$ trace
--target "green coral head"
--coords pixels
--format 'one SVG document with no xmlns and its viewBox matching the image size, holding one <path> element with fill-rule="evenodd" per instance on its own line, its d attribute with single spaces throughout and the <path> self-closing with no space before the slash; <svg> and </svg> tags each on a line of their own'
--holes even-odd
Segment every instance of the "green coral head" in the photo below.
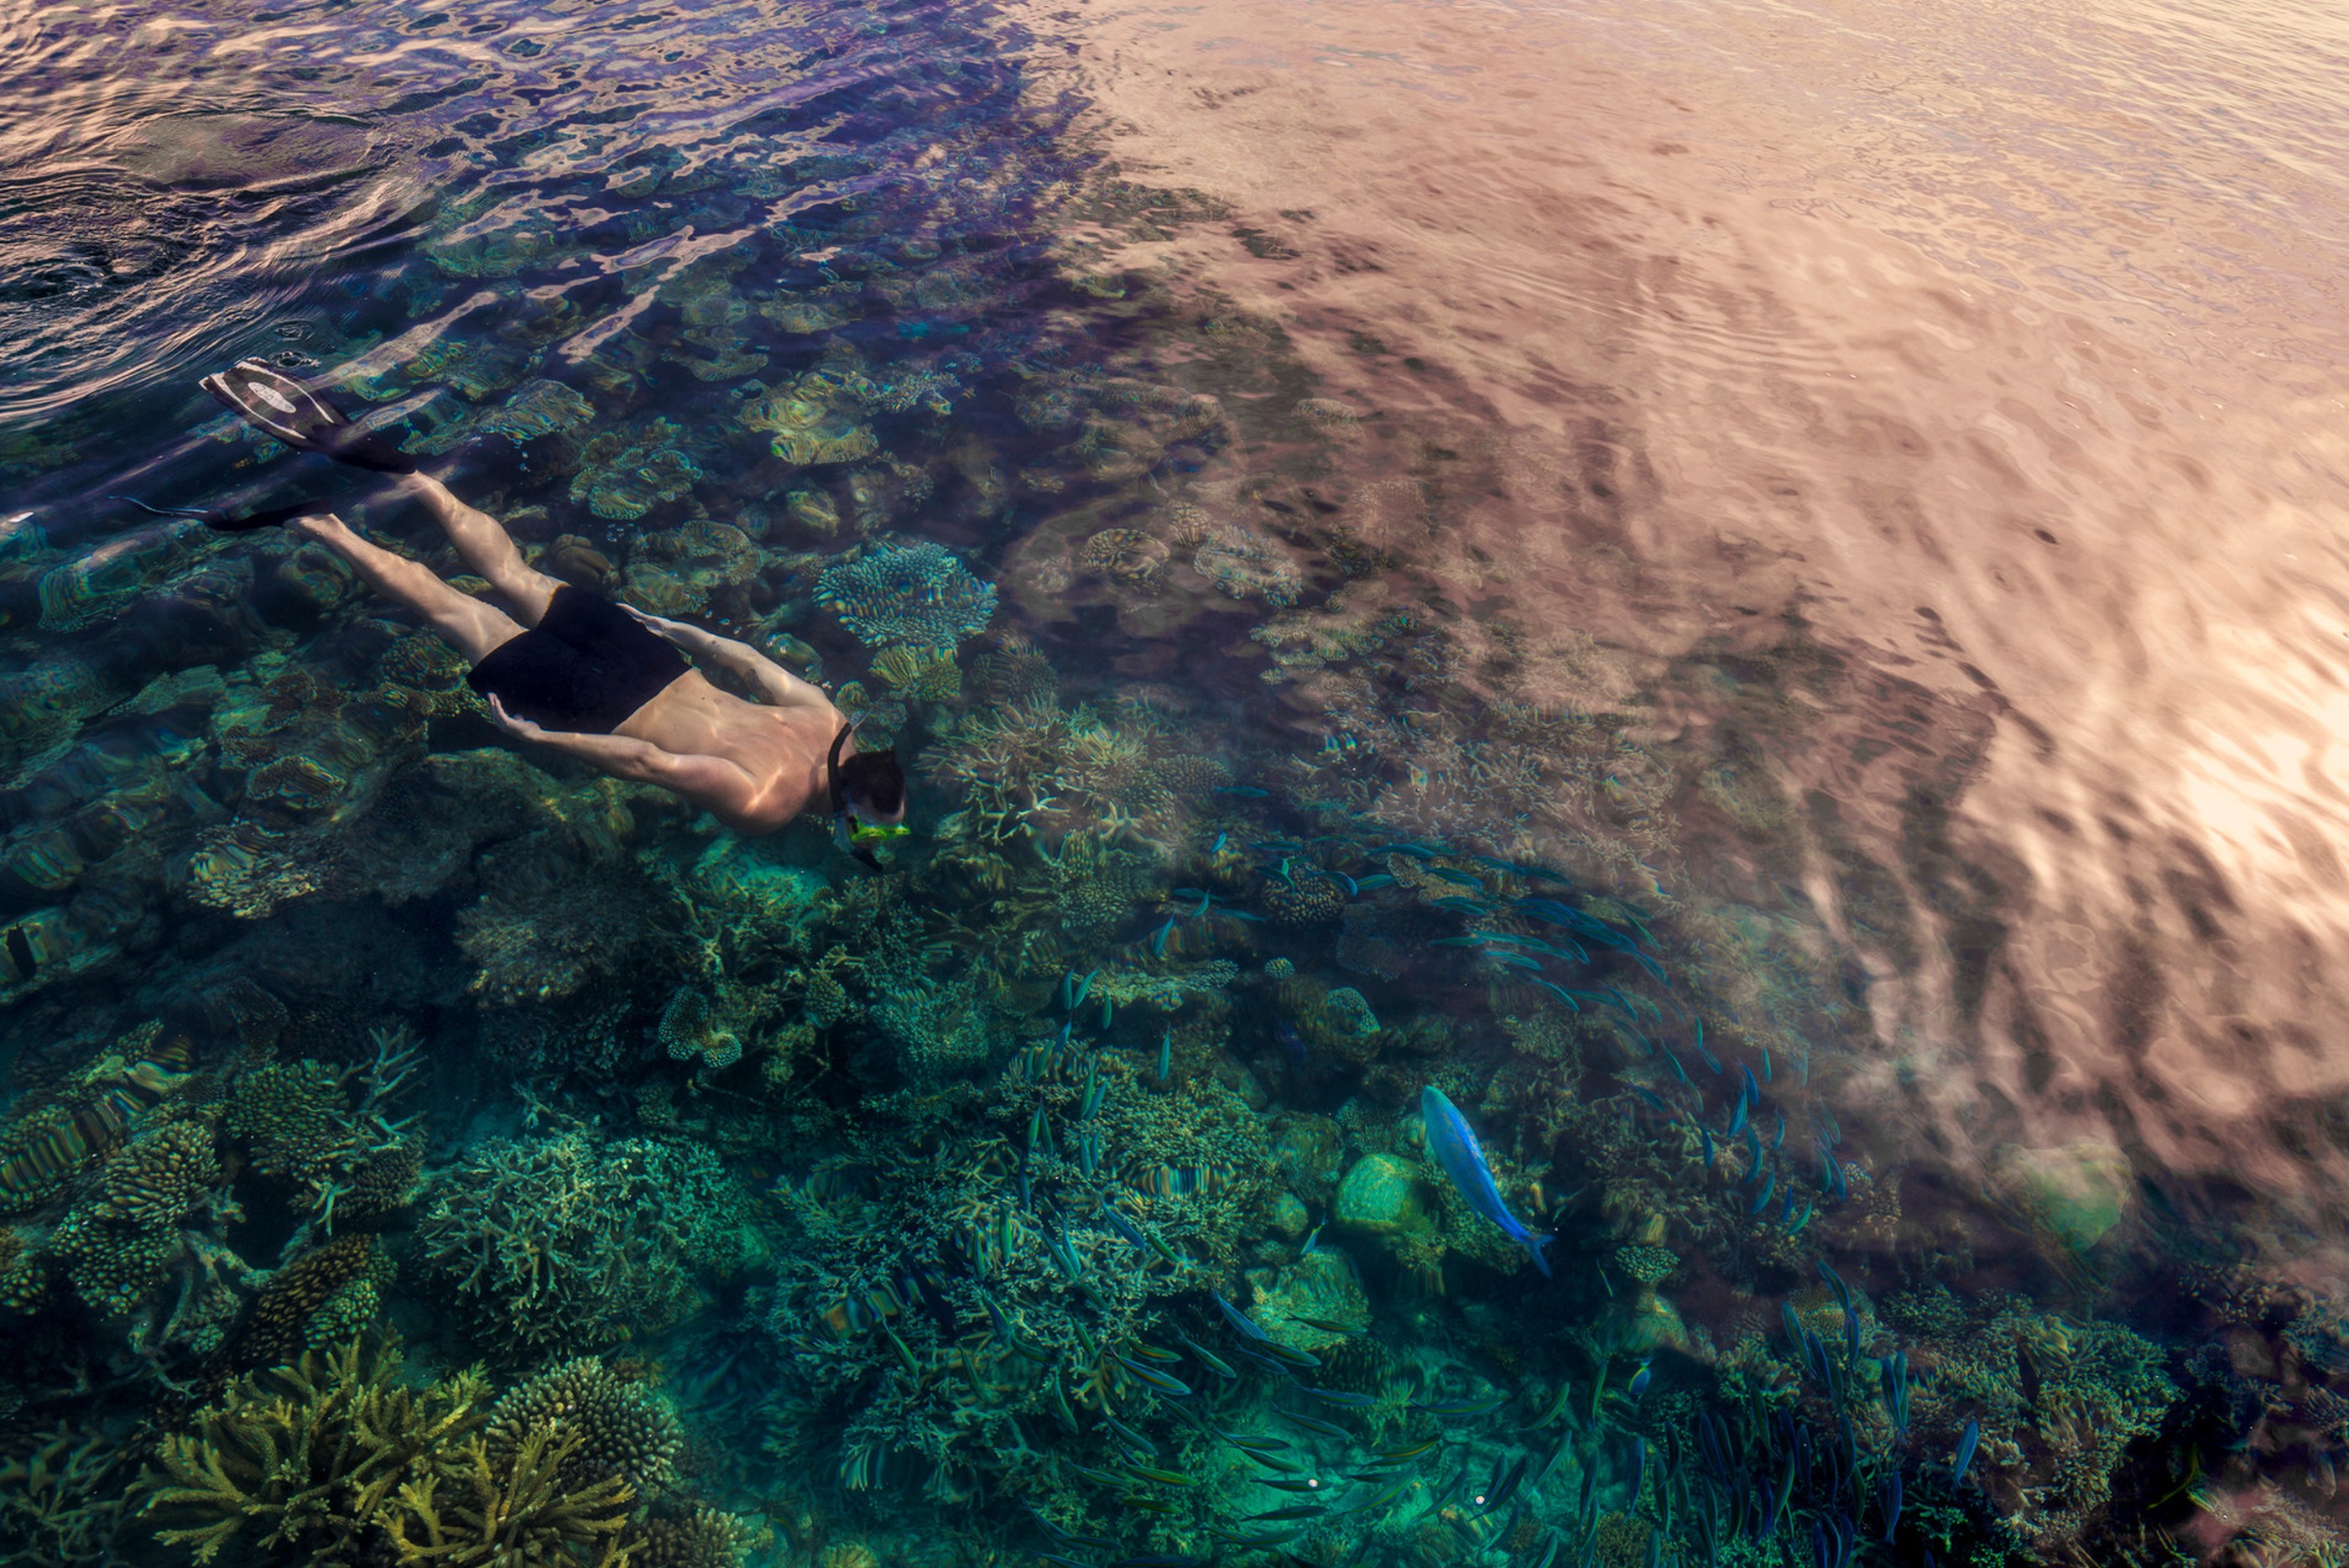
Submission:
<svg viewBox="0 0 2349 1568">
<path fill-rule="evenodd" d="M 931 540 L 904 545 L 882 541 L 827 567 L 819 580 L 816 602 L 833 612 L 865 645 L 949 649 L 958 641 L 987 629 L 999 598 L 995 587 L 974 576 L 953 554 Z"/>
</svg>

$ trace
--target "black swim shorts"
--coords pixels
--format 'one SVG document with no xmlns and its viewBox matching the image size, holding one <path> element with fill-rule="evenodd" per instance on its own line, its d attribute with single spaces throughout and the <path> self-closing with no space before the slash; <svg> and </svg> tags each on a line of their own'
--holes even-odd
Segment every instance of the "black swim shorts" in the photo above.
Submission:
<svg viewBox="0 0 2349 1568">
<path fill-rule="evenodd" d="M 567 585 L 556 590 L 545 615 L 535 627 L 495 649 L 468 673 L 473 690 L 500 697 L 508 712 L 554 731 L 608 734 L 688 670 L 688 662 L 672 646 L 604 597 Z"/>
</svg>

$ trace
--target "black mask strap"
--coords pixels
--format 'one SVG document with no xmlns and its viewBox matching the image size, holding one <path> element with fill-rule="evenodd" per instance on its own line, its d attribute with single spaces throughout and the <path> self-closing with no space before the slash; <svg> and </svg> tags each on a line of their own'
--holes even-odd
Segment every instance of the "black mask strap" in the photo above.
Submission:
<svg viewBox="0 0 2349 1568">
<path fill-rule="evenodd" d="M 855 720 L 843 722 L 830 747 L 827 761 L 827 782 L 833 836 L 839 847 L 876 872 L 885 870 L 874 852 L 855 844 L 849 826 L 850 808 L 845 786 L 839 774 L 842 748 L 856 727 Z"/>
</svg>

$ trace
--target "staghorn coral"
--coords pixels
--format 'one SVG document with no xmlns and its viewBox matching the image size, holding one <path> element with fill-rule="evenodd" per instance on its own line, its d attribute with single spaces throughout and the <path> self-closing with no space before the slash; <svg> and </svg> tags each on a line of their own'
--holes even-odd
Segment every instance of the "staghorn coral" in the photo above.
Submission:
<svg viewBox="0 0 2349 1568">
<path fill-rule="evenodd" d="M 770 1449 L 781 1457 L 834 1455 L 843 1485 L 859 1490 L 892 1474 L 928 1475 L 933 1487 L 962 1487 L 971 1474 L 1016 1470 L 1021 1446 L 1014 1433 L 1067 1424 L 1069 1408 L 1104 1410 L 1137 1423 L 1150 1419 L 1145 1393 L 1107 1348 L 1146 1335 L 1197 1279 L 1231 1265 L 1271 1169 L 1260 1127 L 1237 1097 L 1204 1075 L 1148 1092 L 1132 1058 L 1035 1043 L 984 1087 L 985 1121 L 966 1124 L 931 1147 L 909 1143 L 904 1130 L 923 1101 L 914 1091 L 865 1104 L 846 1148 L 776 1193 L 798 1235 L 778 1256 L 781 1284 L 764 1297 L 767 1329 L 788 1355 Z M 1138 1251 L 1101 1215 L 1111 1205 L 1158 1244 Z M 1105 1091 L 1080 1126 L 1076 1103 L 1089 1083 Z M 975 1336 L 966 1327 L 991 1322 L 1011 1328 Z M 1060 1130 L 1040 1143 L 1037 1124 Z"/>
<path fill-rule="evenodd" d="M 254 1168 L 296 1188 L 294 1208 L 307 1218 L 286 1247 L 288 1253 L 317 1233 L 331 1232 L 337 1218 L 389 1211 L 411 1199 L 423 1151 L 407 1119 L 392 1120 L 386 1112 L 420 1063 L 418 1038 L 404 1026 L 370 1032 L 371 1059 L 337 1069 L 310 1059 L 264 1066 L 240 1079 L 227 1099 L 224 1124 L 232 1137 L 244 1144 Z"/>
<path fill-rule="evenodd" d="M 948 701 L 960 695 L 963 677 L 950 651 L 895 646 L 885 649 L 873 659 L 874 671 L 895 693 L 911 701 Z"/>
<path fill-rule="evenodd" d="M 93 1428 L 61 1426 L 36 1432 L 0 1460 L 0 1538 L 13 1544 L 9 1563 L 29 1568 L 110 1568 L 128 1560 L 152 1533 L 136 1519 L 137 1498 L 126 1485 L 136 1464 L 134 1449 L 117 1436 Z"/>
<path fill-rule="evenodd" d="M 478 967 L 470 989 L 497 1002 L 515 1003 L 570 996 L 601 979 L 657 966 L 649 960 L 665 931 L 679 923 L 667 890 L 653 877 L 635 875 L 623 866 L 619 844 L 598 834 L 546 827 L 483 855 L 479 869 L 485 891 L 458 919 L 458 946 Z"/>
<path fill-rule="evenodd" d="M 431 1186 L 417 1233 L 418 1259 L 427 1276 L 450 1292 L 457 1315 L 481 1347 L 516 1362 L 662 1330 L 690 1314 L 703 1300 L 697 1278 L 732 1271 L 748 1257 L 747 1200 L 712 1155 L 698 1147 L 643 1139 L 607 1141 L 575 1132 L 551 1138 L 486 1140 Z"/>
<path fill-rule="evenodd" d="M 294 1365 L 244 1377 L 195 1417 L 191 1428 L 166 1436 L 156 1456 L 160 1469 L 141 1478 L 142 1512 L 156 1519 L 158 1540 L 189 1547 L 202 1564 L 231 1546 L 269 1552 L 274 1560 L 338 1568 L 384 1563 L 574 1567 L 586 1562 L 621 1568 L 639 1537 L 630 1528 L 633 1490 L 619 1475 L 591 1476 L 579 1461 L 591 1438 L 562 1411 L 509 1432 L 492 1425 L 486 1381 L 470 1371 L 417 1388 L 405 1386 L 397 1348 L 369 1349 L 356 1340 L 331 1351 L 312 1350 Z"/>
<path fill-rule="evenodd" d="M 400 1563 L 448 1564 L 451 1568 L 626 1568 L 630 1552 L 628 1516 L 634 1495 L 625 1481 L 614 1477 L 575 1488 L 565 1475 L 584 1439 L 575 1432 L 536 1424 L 511 1451 L 495 1451 L 479 1436 L 468 1437 L 457 1457 L 401 1485 L 384 1520 L 384 1534 Z"/>
<path fill-rule="evenodd" d="M 622 1378 L 598 1357 L 589 1356 L 557 1364 L 506 1393 L 497 1402 L 485 1433 L 493 1449 L 516 1449 L 533 1425 L 554 1426 L 578 1436 L 580 1442 L 564 1463 L 565 1478 L 575 1486 L 616 1476 L 639 1493 L 654 1490 L 670 1480 L 682 1438 L 677 1413 L 667 1402 L 638 1383 Z"/>
<path fill-rule="evenodd" d="M 925 540 L 908 545 L 877 541 L 833 562 L 820 576 L 816 602 L 838 615 L 846 628 L 869 647 L 898 646 L 951 651 L 957 642 L 987 629 L 997 602 L 996 587 L 973 576 L 957 557 L 936 543 Z"/>
<path fill-rule="evenodd" d="M 1304 590 L 1303 574 L 1277 546 L 1253 532 L 1231 524 L 1200 524 L 1186 530 L 1186 543 L 1192 545 L 1192 566 L 1227 597 L 1237 599 L 1259 598 L 1278 608 L 1294 604 Z"/>
<path fill-rule="evenodd" d="M 194 1417 L 190 1429 L 166 1435 L 156 1455 L 160 1469 L 142 1479 L 142 1512 L 156 1519 L 158 1540 L 191 1547 L 198 1563 L 209 1563 L 232 1542 L 246 1542 L 321 1568 L 350 1568 L 377 1560 L 395 1493 L 431 1469 L 442 1446 L 482 1423 L 488 1386 L 477 1373 L 464 1373 L 417 1391 L 400 1385 L 401 1356 L 394 1347 L 365 1348 L 356 1340 L 329 1352 L 309 1350 L 295 1364 L 244 1377 Z"/>
<path fill-rule="evenodd" d="M 1920 1431 L 1945 1442 L 1967 1418 L 1979 1419 L 1983 1439 L 1981 1463 L 2016 1486 L 2020 1505 L 2008 1522 L 2032 1542 L 2034 1553 L 2062 1551 L 2091 1532 L 2111 1498 L 2116 1476 L 2128 1446 L 2159 1430 L 2178 1393 L 2157 1345 L 2114 1322 L 2070 1320 L 2041 1310 L 2021 1296 L 1995 1296 L 1963 1302 L 1939 1287 L 1887 1297 L 1883 1312 L 1892 1326 L 1924 1338 L 1917 1358 L 1935 1368 L 1935 1376 L 1915 1395 L 1912 1420 Z"/>
</svg>

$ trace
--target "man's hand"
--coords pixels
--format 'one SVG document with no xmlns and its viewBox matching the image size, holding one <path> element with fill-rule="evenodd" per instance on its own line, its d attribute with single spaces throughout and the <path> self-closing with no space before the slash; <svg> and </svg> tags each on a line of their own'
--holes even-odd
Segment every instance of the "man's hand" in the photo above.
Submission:
<svg viewBox="0 0 2349 1568">
<path fill-rule="evenodd" d="M 545 740 L 549 732 L 537 723 L 510 713 L 503 706 L 500 697 L 493 692 L 488 695 L 488 704 L 494 721 L 501 729 L 516 737 L 527 740 Z"/>
<path fill-rule="evenodd" d="M 649 614 L 625 604 L 616 607 L 657 635 L 674 644 L 683 645 L 699 634 L 701 629 L 676 620 Z"/>
</svg>

